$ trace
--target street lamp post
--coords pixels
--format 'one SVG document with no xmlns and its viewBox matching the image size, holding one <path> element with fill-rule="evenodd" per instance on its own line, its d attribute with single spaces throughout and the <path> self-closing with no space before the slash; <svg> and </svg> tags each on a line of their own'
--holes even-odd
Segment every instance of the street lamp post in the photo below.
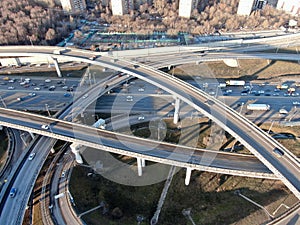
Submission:
<svg viewBox="0 0 300 225">
<path fill-rule="evenodd" d="M 1 95 L 0 98 L 0 99 L 4 107 L 7 108 L 7 106 L 2 97 Z"/>
<path fill-rule="evenodd" d="M 51 117 L 51 115 L 49 110 L 49 106 L 46 102 L 45 107 L 49 117 Z"/>
<path fill-rule="evenodd" d="M 273 125 L 273 123 L 276 121 L 272 120 L 272 122 L 269 128 L 267 133 L 269 134 Z"/>
<path fill-rule="evenodd" d="M 241 114 L 244 104 L 244 101 L 243 103 L 242 101 L 241 106 L 239 114 Z"/>
</svg>

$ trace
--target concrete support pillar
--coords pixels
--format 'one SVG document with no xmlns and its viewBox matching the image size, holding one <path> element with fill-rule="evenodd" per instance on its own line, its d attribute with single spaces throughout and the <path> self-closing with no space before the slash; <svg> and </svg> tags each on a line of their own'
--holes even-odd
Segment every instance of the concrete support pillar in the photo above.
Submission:
<svg viewBox="0 0 300 225">
<path fill-rule="evenodd" d="M 192 172 L 192 168 L 187 167 L 186 170 L 186 176 L 185 181 L 185 185 L 189 185 L 190 181 L 191 173 Z"/>
<path fill-rule="evenodd" d="M 62 77 L 62 75 L 59 67 L 58 62 L 56 58 L 53 58 L 53 60 L 56 70 L 58 77 Z"/>
<path fill-rule="evenodd" d="M 176 124 L 178 123 L 179 117 L 180 102 L 180 100 L 181 99 L 177 98 L 175 100 L 175 109 L 173 123 Z"/>
<path fill-rule="evenodd" d="M 81 145 L 75 144 L 77 143 L 72 143 L 70 146 L 72 152 L 75 156 L 75 159 L 77 163 L 82 164 L 83 164 L 83 162 L 82 158 L 80 154 L 80 151 Z"/>
<path fill-rule="evenodd" d="M 137 157 L 137 162 L 138 172 L 138 176 L 142 176 L 142 158 Z"/>
<path fill-rule="evenodd" d="M 145 167 L 146 163 L 145 165 L 145 160 L 146 159 L 142 158 L 142 163 L 141 161 L 142 167 Z"/>
<path fill-rule="evenodd" d="M 33 133 L 29 132 L 30 135 L 33 140 L 34 138 L 35 137 Z"/>
</svg>

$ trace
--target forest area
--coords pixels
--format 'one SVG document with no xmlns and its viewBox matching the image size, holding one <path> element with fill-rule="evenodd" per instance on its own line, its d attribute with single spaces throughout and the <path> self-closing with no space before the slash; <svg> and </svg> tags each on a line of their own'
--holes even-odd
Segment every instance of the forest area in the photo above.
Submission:
<svg viewBox="0 0 300 225">
<path fill-rule="evenodd" d="M 121 16 L 113 16 L 109 7 L 110 6 L 103 6 L 100 1 L 95 1 L 95 8 L 89 12 L 89 20 L 95 20 L 109 23 L 111 25 L 109 29 L 111 31 L 126 32 L 133 32 L 143 34 L 153 33 L 153 31 L 164 32 L 171 35 L 175 35 L 179 32 L 184 32 L 197 35 L 212 34 L 218 31 L 223 31 L 252 30 L 277 29 L 287 23 L 291 17 L 290 15 L 278 10 L 271 6 L 266 5 L 263 10 L 258 10 L 254 12 L 249 16 L 243 16 L 237 15 L 238 0 L 209 0 L 199 1 L 198 5 L 198 9 L 194 9 L 190 19 L 184 18 L 180 18 L 178 15 L 179 0 L 172 1 L 164 0 L 154 0 L 152 5 L 145 4 L 138 6 L 138 10 L 132 10 L 128 14 Z"/>
<path fill-rule="evenodd" d="M 28 45 L 32 44 L 43 45 L 51 45 L 56 44 L 58 40 L 67 35 L 73 29 L 69 22 L 69 18 L 64 15 L 60 7 L 53 5 L 46 6 L 30 0 L 0 0 L 0 45 L 8 45 L 19 44 Z"/>
<path fill-rule="evenodd" d="M 220 31 L 224 32 L 228 31 L 249 30 L 277 29 L 286 24 L 292 16 L 279 11 L 272 7 L 267 5 L 264 9 L 253 12 L 250 16 L 240 16 L 236 14 L 238 4 L 238 0 L 203 0 L 198 2 L 198 9 L 193 9 L 191 19 L 178 17 L 178 12 L 179 0 L 172 1 L 168 0 L 153 0 L 153 4 L 149 5 L 147 3 L 140 5 L 135 5 L 136 9 L 123 16 L 116 16 L 112 15 L 111 8 L 109 4 L 105 6 L 103 0 L 87 0 L 87 3 L 94 6 L 80 15 L 76 15 L 75 20 L 71 22 L 69 16 L 64 14 L 61 7 L 54 4 L 54 2 L 47 4 L 42 4 L 33 0 L 0 0 L 0 45 L 6 45 L 21 44 L 28 45 L 32 44 L 37 45 L 53 45 L 59 42 L 63 38 L 69 35 L 72 30 L 76 29 L 76 21 L 83 18 L 87 20 L 110 24 L 107 31 L 110 32 L 132 32 L 140 34 L 150 34 L 154 32 L 165 32 L 170 35 L 176 35 L 180 32 L 185 32 L 194 35 L 201 35 L 212 34 Z"/>
</svg>

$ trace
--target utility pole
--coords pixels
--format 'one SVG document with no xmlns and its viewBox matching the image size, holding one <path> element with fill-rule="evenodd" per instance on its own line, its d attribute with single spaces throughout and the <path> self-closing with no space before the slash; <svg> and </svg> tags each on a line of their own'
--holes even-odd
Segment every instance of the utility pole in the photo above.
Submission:
<svg viewBox="0 0 300 225">
<path fill-rule="evenodd" d="M 1 95 L 0 98 L 0 99 L 4 107 L 7 108 L 7 106 L 2 97 Z"/>
<path fill-rule="evenodd" d="M 49 117 L 51 117 L 51 115 L 48 107 L 50 106 L 46 103 L 45 106 L 47 112 Z"/>
</svg>

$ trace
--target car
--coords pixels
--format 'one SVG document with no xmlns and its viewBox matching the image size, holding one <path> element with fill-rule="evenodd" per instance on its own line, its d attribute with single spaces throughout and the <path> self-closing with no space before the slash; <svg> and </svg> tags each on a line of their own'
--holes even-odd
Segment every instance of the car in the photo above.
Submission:
<svg viewBox="0 0 300 225">
<path fill-rule="evenodd" d="M 133 100 L 133 98 L 126 98 L 127 103 L 128 102 L 132 102 Z"/>
<path fill-rule="evenodd" d="M 139 88 L 138 91 L 140 92 L 144 92 L 144 88 Z"/>
<path fill-rule="evenodd" d="M 36 153 L 34 152 L 30 154 L 28 158 L 29 161 L 33 160 L 34 156 L 35 158 Z"/>
<path fill-rule="evenodd" d="M 279 110 L 279 113 L 282 114 L 288 114 L 288 111 L 285 109 L 283 108 Z"/>
<path fill-rule="evenodd" d="M 144 120 L 146 118 L 144 116 L 140 116 L 139 115 L 138 120 Z"/>
<path fill-rule="evenodd" d="M 45 86 L 45 84 L 44 83 L 40 83 L 39 86 Z"/>
<path fill-rule="evenodd" d="M 46 79 L 45 82 L 46 83 L 50 83 L 52 81 L 50 79 Z"/>
<path fill-rule="evenodd" d="M 65 85 L 61 88 L 64 89 L 68 89 L 68 86 Z"/>
<path fill-rule="evenodd" d="M 64 178 L 66 174 L 66 171 L 64 170 L 61 175 L 62 178 Z"/>
<path fill-rule="evenodd" d="M 13 188 L 15 187 L 11 188 L 9 196 L 12 198 L 15 197 L 15 196 L 17 192 L 17 188 Z"/>
<path fill-rule="evenodd" d="M 280 158 L 281 157 L 284 155 L 284 152 L 281 150 L 277 148 L 276 147 L 273 151 L 273 152 L 276 156 Z"/>
<path fill-rule="evenodd" d="M 72 95 L 69 93 L 64 93 L 64 97 L 70 97 Z"/>
<path fill-rule="evenodd" d="M 60 79 L 58 82 L 57 80 L 57 84 L 62 84 L 62 81 Z"/>
<path fill-rule="evenodd" d="M 32 97 L 36 96 L 36 93 L 34 92 L 30 92 L 32 93 L 27 94 Z"/>
<path fill-rule="evenodd" d="M 12 83 L 16 82 L 15 81 L 15 79 L 11 79 L 7 82 Z"/>
<path fill-rule="evenodd" d="M 273 93 L 273 96 L 279 96 L 279 93 Z"/>
<path fill-rule="evenodd" d="M 12 90 L 16 88 L 12 86 L 10 86 L 9 85 L 8 90 Z"/>
<path fill-rule="evenodd" d="M 298 101 L 293 101 L 293 105 L 300 105 L 300 102 Z"/>
<path fill-rule="evenodd" d="M 35 88 L 33 89 L 37 91 L 41 89 L 39 87 L 35 87 Z"/>
<path fill-rule="evenodd" d="M 41 126 L 42 129 L 48 130 L 49 128 L 49 126 L 44 124 L 44 125 Z"/>
<path fill-rule="evenodd" d="M 88 58 L 91 60 L 94 60 L 98 57 L 96 55 L 94 55 Z"/>
<path fill-rule="evenodd" d="M 38 84 L 34 83 L 31 83 L 31 86 L 36 86 Z"/>
<path fill-rule="evenodd" d="M 88 97 L 88 94 L 85 94 L 82 98 L 84 99 Z"/>
</svg>

